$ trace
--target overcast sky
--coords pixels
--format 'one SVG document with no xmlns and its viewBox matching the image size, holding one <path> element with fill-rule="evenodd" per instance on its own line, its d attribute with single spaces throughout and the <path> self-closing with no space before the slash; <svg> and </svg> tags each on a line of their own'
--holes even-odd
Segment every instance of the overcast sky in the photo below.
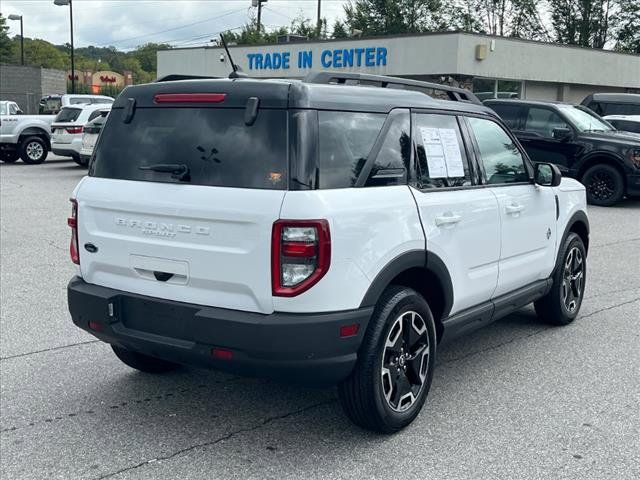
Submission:
<svg viewBox="0 0 640 480">
<path fill-rule="evenodd" d="M 239 27 L 247 22 L 251 8 L 251 0 L 73 0 L 74 32 L 75 46 L 79 47 L 88 45 L 103 46 L 113 45 L 119 49 L 127 50 L 148 42 L 166 42 L 178 46 L 202 45 L 222 31 Z M 11 14 L 24 15 L 24 37 L 39 38 L 58 44 L 69 42 L 69 7 L 54 6 L 53 0 L 0 0 L 0 11 L 6 17 Z M 317 0 L 269 0 L 264 4 L 262 23 L 268 27 L 289 25 L 293 19 L 301 14 L 316 21 Z M 336 18 L 342 17 L 344 0 L 322 0 L 322 15 L 326 17 L 330 26 Z M 11 38 L 19 33 L 19 21 L 7 21 Z"/>
</svg>

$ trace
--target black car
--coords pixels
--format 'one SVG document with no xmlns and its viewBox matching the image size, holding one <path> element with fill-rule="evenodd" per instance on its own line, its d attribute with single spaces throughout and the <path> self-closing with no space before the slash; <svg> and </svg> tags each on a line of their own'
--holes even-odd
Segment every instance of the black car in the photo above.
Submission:
<svg viewBox="0 0 640 480">
<path fill-rule="evenodd" d="M 496 99 L 483 102 L 495 111 L 513 131 L 534 162 L 548 162 L 555 163 L 564 175 L 578 179 L 586 186 L 588 202 L 596 205 L 609 206 L 621 200 L 624 195 L 640 195 L 640 135 L 616 130 L 613 126 L 586 107 L 562 103 L 521 100 L 502 100 Z"/>
<path fill-rule="evenodd" d="M 581 104 L 592 110 L 599 115 L 603 116 L 610 115 L 640 115 L 640 94 L 620 93 L 595 93 L 585 97 Z"/>
</svg>

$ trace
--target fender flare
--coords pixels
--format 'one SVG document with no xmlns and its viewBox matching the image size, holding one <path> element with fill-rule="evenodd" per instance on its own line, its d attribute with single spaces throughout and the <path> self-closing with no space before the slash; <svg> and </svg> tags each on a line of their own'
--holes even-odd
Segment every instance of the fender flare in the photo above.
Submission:
<svg viewBox="0 0 640 480">
<path fill-rule="evenodd" d="M 577 179 L 580 180 L 580 178 L 590 167 L 596 163 L 598 163 L 596 159 L 605 159 L 618 166 L 618 168 L 624 171 L 624 159 L 615 152 L 597 150 L 588 153 L 580 162 L 575 174 Z"/>
<path fill-rule="evenodd" d="M 590 230 L 590 226 L 588 218 L 585 212 L 581 210 L 575 212 L 569 219 L 565 227 L 561 240 L 558 244 L 557 250 L 555 254 L 556 258 L 556 267 L 559 260 L 558 256 L 566 240 L 574 225 L 579 222 L 585 224 L 587 236 L 589 236 Z M 588 240 L 585 244 L 585 249 L 588 254 Z"/>
<path fill-rule="evenodd" d="M 441 286 L 444 293 L 444 297 L 443 301 L 444 305 L 442 318 L 446 318 L 451 310 L 453 303 L 453 287 L 450 274 L 444 263 L 439 256 L 432 252 L 421 250 L 412 250 L 399 255 L 389 262 L 377 275 L 369 287 L 360 305 L 361 308 L 375 306 L 375 305 L 385 289 L 390 285 L 393 279 L 403 272 L 412 268 L 420 268 L 432 274 L 437 279 Z"/>
</svg>

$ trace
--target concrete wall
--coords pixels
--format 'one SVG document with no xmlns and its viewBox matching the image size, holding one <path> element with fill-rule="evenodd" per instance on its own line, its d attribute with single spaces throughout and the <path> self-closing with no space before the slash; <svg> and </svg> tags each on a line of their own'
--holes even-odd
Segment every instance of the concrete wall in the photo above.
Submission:
<svg viewBox="0 0 640 480">
<path fill-rule="evenodd" d="M 577 104 L 582 102 L 585 97 L 593 93 L 625 93 L 627 89 L 618 87 L 566 84 L 538 82 L 533 82 L 529 81 L 525 83 L 524 93 L 522 98 L 533 100 L 560 101 Z"/>
<path fill-rule="evenodd" d="M 0 99 L 15 101 L 23 110 L 25 114 L 37 114 L 40 98 L 44 95 L 66 93 L 66 80 L 64 71 L 48 69 L 44 69 L 37 67 L 6 65 L 0 65 Z"/>
</svg>

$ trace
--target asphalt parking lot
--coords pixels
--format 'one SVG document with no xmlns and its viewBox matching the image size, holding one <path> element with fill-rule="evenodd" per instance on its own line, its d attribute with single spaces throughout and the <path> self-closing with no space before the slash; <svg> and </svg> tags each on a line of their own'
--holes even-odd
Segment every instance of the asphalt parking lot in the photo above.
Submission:
<svg viewBox="0 0 640 480">
<path fill-rule="evenodd" d="M 20 163 L 0 166 L 1 183 L 0 476 L 4 479 L 97 479 L 296 478 L 315 479 L 369 478 L 524 479 L 640 479 L 640 201 L 628 201 L 614 208 L 589 208 L 592 231 L 586 297 L 578 320 L 564 329 L 540 324 L 528 308 L 441 349 L 431 392 L 421 416 L 408 428 L 395 436 L 377 436 L 352 427 L 339 408 L 335 390 L 308 389 L 189 368 L 158 377 L 135 372 L 118 361 L 108 347 L 72 325 L 66 306 L 66 284 L 75 271 L 68 256 L 70 191 L 86 171 L 67 160 L 56 159 L 35 167 Z"/>
</svg>

